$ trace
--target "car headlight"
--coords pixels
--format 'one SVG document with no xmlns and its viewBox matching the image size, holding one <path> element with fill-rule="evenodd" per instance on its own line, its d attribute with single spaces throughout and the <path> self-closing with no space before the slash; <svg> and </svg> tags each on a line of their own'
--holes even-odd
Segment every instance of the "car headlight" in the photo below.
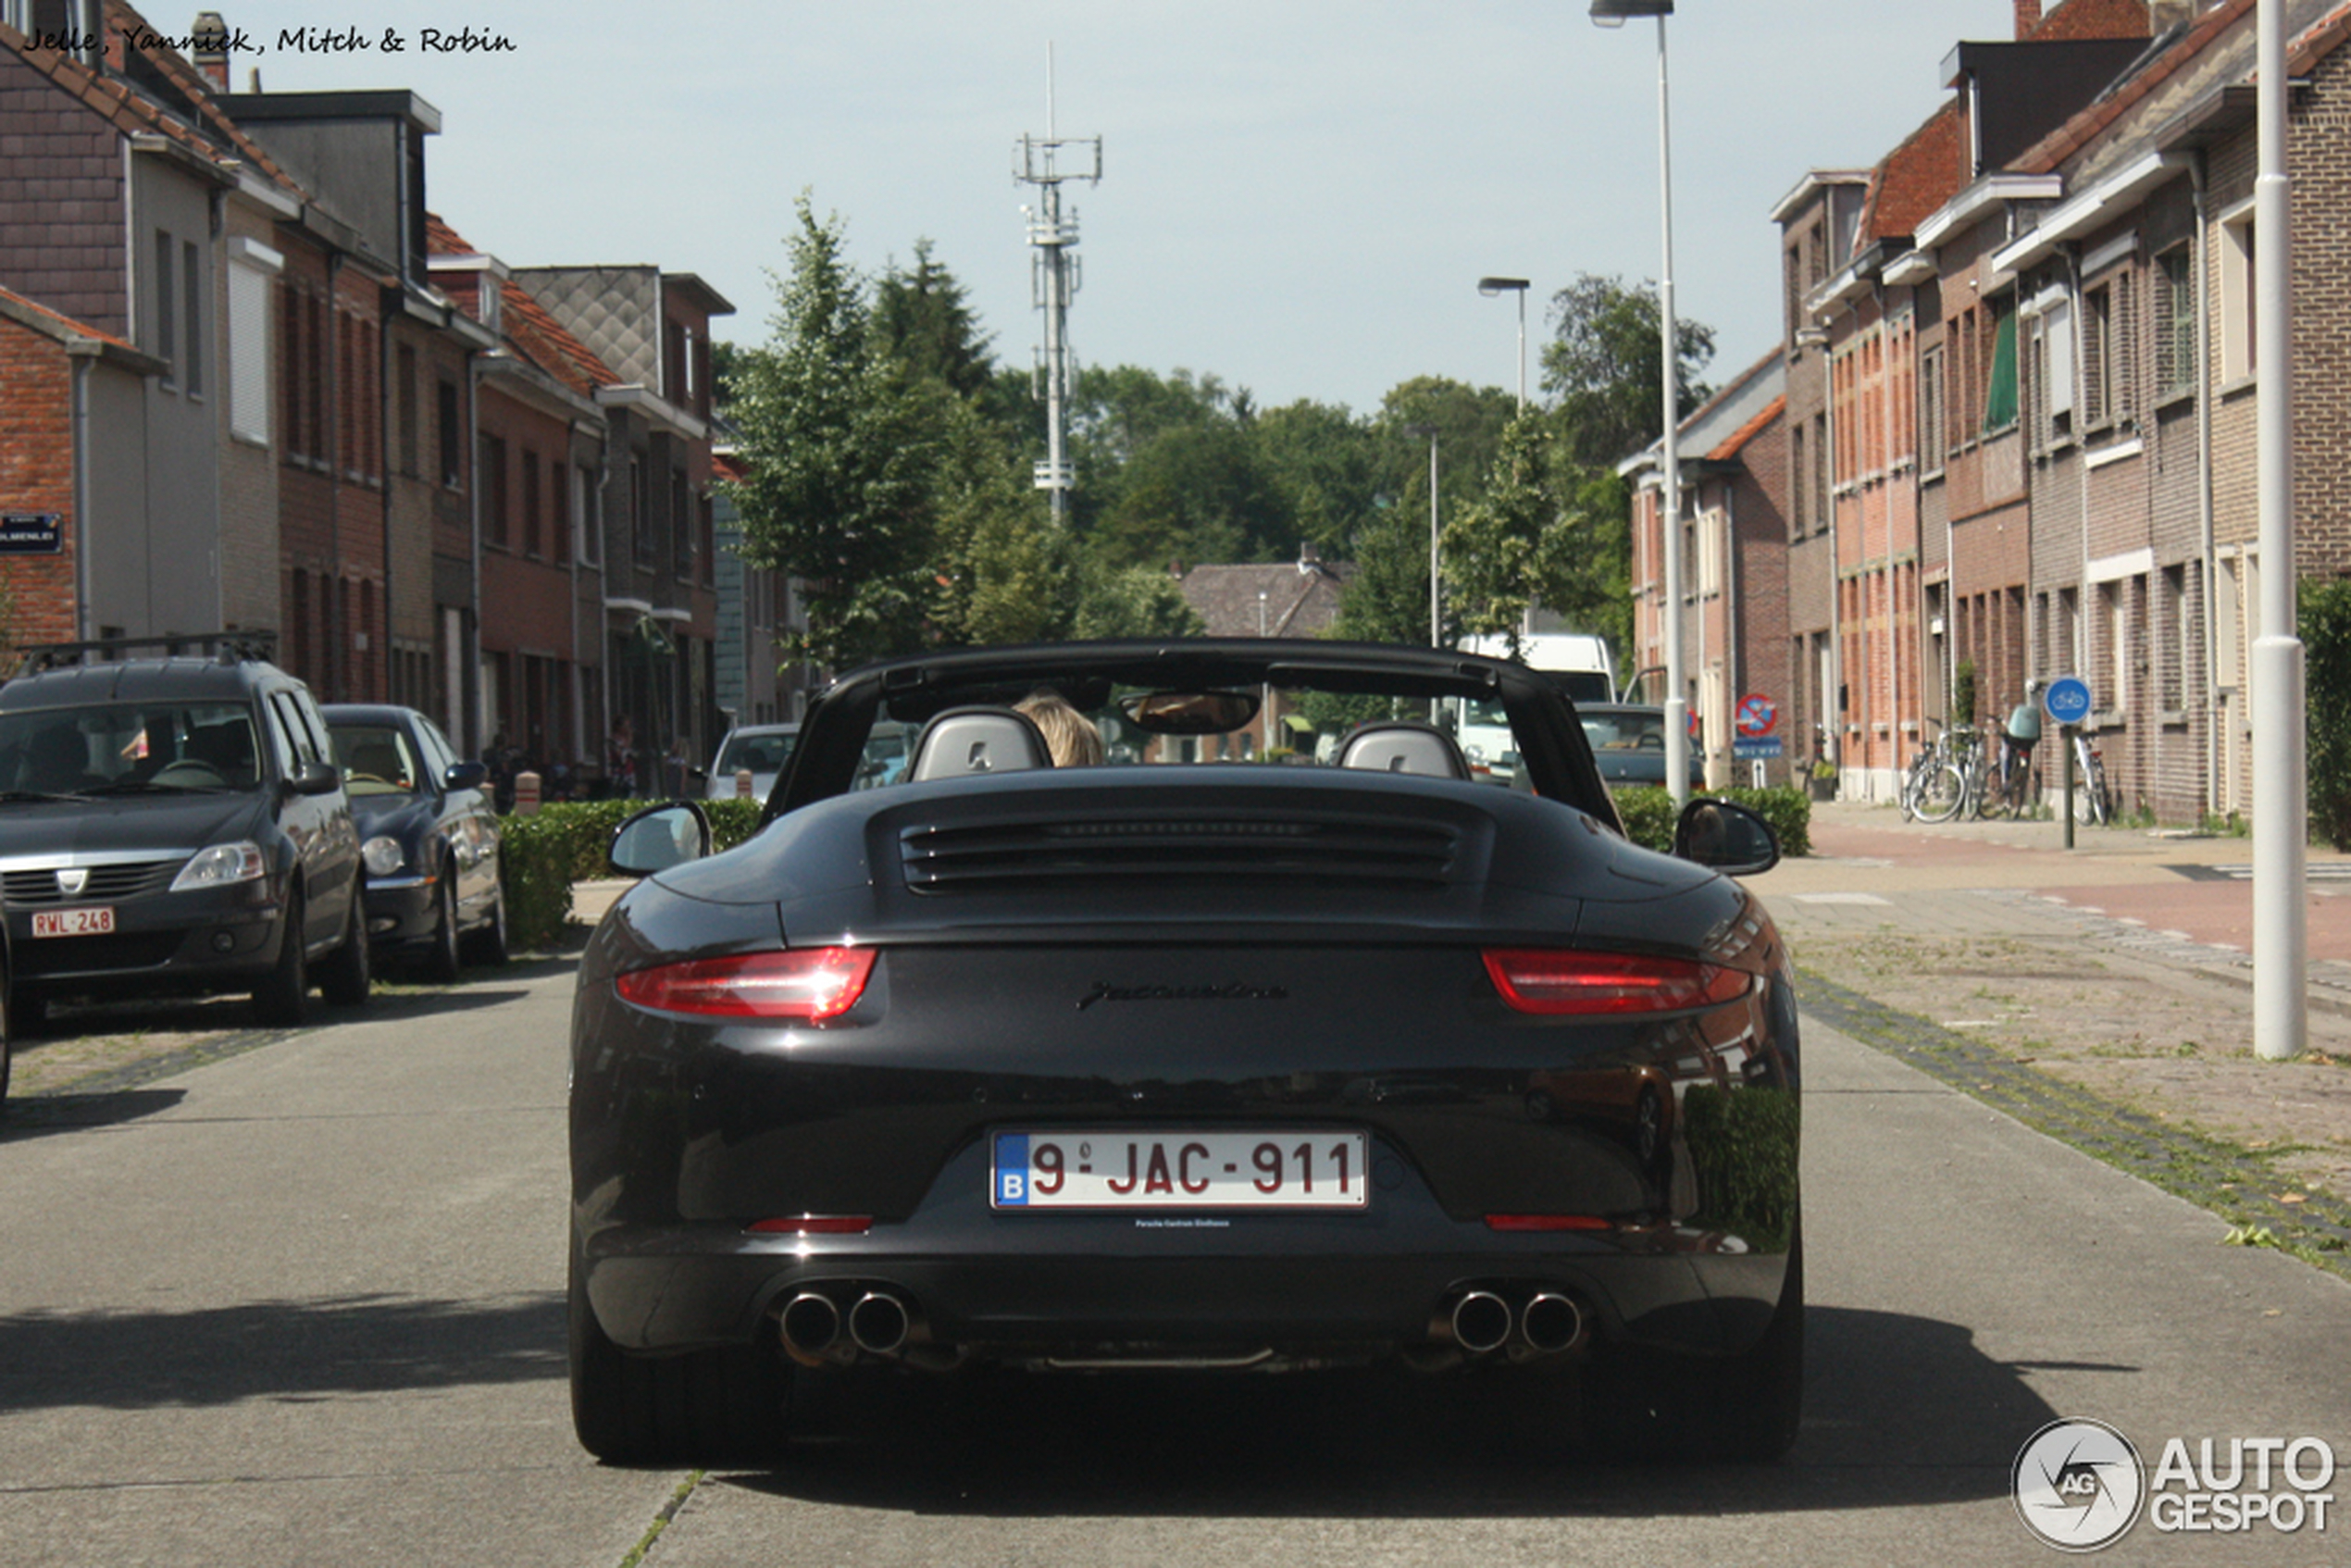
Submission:
<svg viewBox="0 0 2351 1568">
<path fill-rule="evenodd" d="M 404 850 L 398 840 L 389 836 L 377 836 L 367 840 L 362 849 L 362 859 L 368 875 L 379 877 L 388 877 L 399 871 L 405 863 Z"/>
<path fill-rule="evenodd" d="M 212 845 L 194 855 L 174 878 L 170 891 L 225 886 L 259 879 L 267 873 L 262 848 L 250 840 Z"/>
</svg>

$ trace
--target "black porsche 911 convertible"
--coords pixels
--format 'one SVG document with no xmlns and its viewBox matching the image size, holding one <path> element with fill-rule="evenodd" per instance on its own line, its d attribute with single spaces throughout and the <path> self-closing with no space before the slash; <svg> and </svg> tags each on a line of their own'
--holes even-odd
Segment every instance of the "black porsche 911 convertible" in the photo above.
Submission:
<svg viewBox="0 0 2351 1568">
<path fill-rule="evenodd" d="M 1560 1389 L 1563 1415 L 1601 1452 L 1768 1460 L 1795 1437 L 1803 1363 L 1796 1005 L 1787 954 L 1764 907 L 1731 878 L 1774 865 L 1779 848 L 1761 816 L 1724 801 L 1690 803 L 1672 858 L 1627 843 L 1570 702 L 1523 666 L 1449 652 L 1285 641 L 1173 641 L 969 651 L 895 660 L 844 676 L 814 703 L 753 840 L 714 855 L 701 806 L 679 801 L 638 814 L 615 839 L 616 868 L 641 877 L 594 932 L 578 971 L 571 1059 L 570 1377 L 578 1438 L 606 1461 L 701 1462 L 771 1452 L 788 1434 L 793 1380 L 859 1362 L 923 1368 L 1294 1370 L 1381 1363 Z M 1467 703 L 1500 704 L 1522 764 L 1507 785 L 1475 781 L 1451 732 Z"/>
</svg>

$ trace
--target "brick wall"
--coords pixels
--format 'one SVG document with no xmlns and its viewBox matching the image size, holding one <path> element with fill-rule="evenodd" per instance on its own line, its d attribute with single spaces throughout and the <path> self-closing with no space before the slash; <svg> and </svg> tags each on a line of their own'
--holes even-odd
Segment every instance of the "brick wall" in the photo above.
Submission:
<svg viewBox="0 0 2351 1568">
<path fill-rule="evenodd" d="M 77 545 L 72 481 L 71 371 L 64 348 L 51 337 L 0 317 L 0 386 L 8 390 L 0 403 L 0 509 L 58 514 L 65 548 L 56 555 L 0 555 L 0 639 L 10 644 L 74 640 L 77 634 L 74 554 Z"/>
</svg>

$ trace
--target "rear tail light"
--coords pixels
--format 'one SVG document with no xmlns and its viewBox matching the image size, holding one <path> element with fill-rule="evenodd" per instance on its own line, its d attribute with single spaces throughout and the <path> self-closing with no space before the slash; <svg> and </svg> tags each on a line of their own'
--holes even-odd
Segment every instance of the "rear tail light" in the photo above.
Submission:
<svg viewBox="0 0 2351 1568">
<path fill-rule="evenodd" d="M 1745 972 L 1693 960 L 1585 951 L 1581 950 L 1487 950 L 1483 959 L 1498 992 L 1513 1010 L 1535 1014 L 1637 1014 L 1722 1004 L 1742 995 L 1750 981 Z"/>
<path fill-rule="evenodd" d="M 875 958 L 875 949 L 828 947 L 804 950 L 770 951 L 672 964 L 625 974 L 616 983 L 621 998 L 636 1005 L 656 1011 L 703 1015 L 821 1022 L 839 1016 L 855 1004 L 865 987 Z"/>
</svg>

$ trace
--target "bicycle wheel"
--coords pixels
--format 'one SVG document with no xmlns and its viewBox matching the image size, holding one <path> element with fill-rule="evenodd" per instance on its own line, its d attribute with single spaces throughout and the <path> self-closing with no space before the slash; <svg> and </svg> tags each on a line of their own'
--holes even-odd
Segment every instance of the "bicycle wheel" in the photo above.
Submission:
<svg viewBox="0 0 2351 1568">
<path fill-rule="evenodd" d="M 2110 820 L 2110 808 L 2107 796 L 2102 769 L 2094 769 L 2086 777 L 2077 778 L 2073 803 L 2075 821 L 2084 825 L 2107 825 Z"/>
<path fill-rule="evenodd" d="M 1929 823 L 1941 823 L 1948 820 L 1958 813 L 1968 796 L 1967 782 L 1959 767 L 1953 765 L 1946 765 L 1930 773 L 1920 793 L 1914 808 L 1919 820 Z"/>
</svg>

